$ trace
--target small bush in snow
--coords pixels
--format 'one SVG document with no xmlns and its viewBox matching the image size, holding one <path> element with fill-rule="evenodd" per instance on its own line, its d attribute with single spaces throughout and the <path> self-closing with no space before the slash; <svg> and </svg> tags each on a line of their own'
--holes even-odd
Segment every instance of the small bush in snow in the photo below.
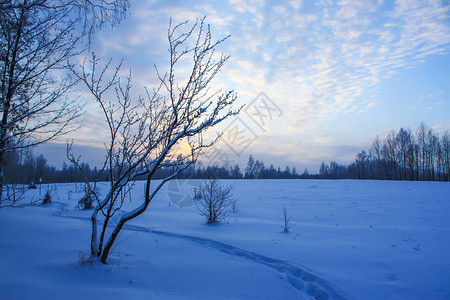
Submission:
<svg viewBox="0 0 450 300">
<path fill-rule="evenodd" d="M 78 265 L 79 265 L 83 267 L 88 265 L 92 265 L 94 260 L 93 256 L 92 255 L 88 255 L 83 252 L 80 252 L 78 261 Z"/>
<path fill-rule="evenodd" d="M 95 206 L 93 205 L 94 201 L 94 192 L 88 189 L 85 191 L 85 195 L 80 199 L 78 203 L 77 208 L 82 209 L 91 209 Z"/>
<path fill-rule="evenodd" d="M 288 216 L 287 209 L 285 205 L 283 203 L 283 223 L 282 228 L 283 226 L 283 232 L 289 232 L 289 230 L 291 227 L 290 221 L 291 217 L 292 216 Z"/>
<path fill-rule="evenodd" d="M 210 179 L 202 182 L 200 186 L 194 188 L 194 197 L 193 201 L 200 214 L 206 218 L 207 223 L 214 223 L 224 221 L 230 213 L 236 206 L 236 200 L 232 198 L 232 191 L 234 187 L 232 185 L 224 186 L 216 179 Z"/>
<path fill-rule="evenodd" d="M 237 199 L 233 199 L 232 202 L 232 211 L 235 212 L 236 212 L 237 208 Z"/>
<path fill-rule="evenodd" d="M 51 204 L 52 202 L 51 190 L 49 189 L 47 189 L 45 193 L 44 197 L 42 201 L 42 204 Z"/>
</svg>

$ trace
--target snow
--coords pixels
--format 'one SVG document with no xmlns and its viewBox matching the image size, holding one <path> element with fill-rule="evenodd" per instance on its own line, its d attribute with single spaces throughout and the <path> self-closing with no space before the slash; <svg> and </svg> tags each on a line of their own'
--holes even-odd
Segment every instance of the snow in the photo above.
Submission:
<svg viewBox="0 0 450 300">
<path fill-rule="evenodd" d="M 181 180 L 168 185 L 157 196 L 143 215 L 127 223 L 119 236 L 106 266 L 97 261 L 91 266 L 81 266 L 77 263 L 80 253 L 88 253 L 90 245 L 90 216 L 92 212 L 74 209 L 82 194 L 81 189 L 72 184 L 58 184 L 53 194 L 53 205 L 5 208 L 0 211 L 0 299 L 150 299 L 264 299 L 450 299 L 450 183 L 338 180 L 223 180 L 224 184 L 235 184 L 234 194 L 238 201 L 238 208 L 225 224 L 207 225 L 193 206 L 179 207 L 170 203 L 174 195 L 183 198 L 195 183 Z M 144 182 L 137 182 L 123 209 L 130 211 L 143 201 Z M 292 226 L 289 233 L 282 233 L 282 208 L 285 204 L 291 219 Z M 29 201 L 39 199 L 39 190 L 30 190 L 27 196 Z M 107 194 L 107 184 L 100 184 L 101 191 Z"/>
</svg>

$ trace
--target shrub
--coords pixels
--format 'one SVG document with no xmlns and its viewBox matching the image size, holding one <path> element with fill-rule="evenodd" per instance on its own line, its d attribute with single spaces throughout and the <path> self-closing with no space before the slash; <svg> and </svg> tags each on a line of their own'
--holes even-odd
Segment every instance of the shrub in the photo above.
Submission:
<svg viewBox="0 0 450 300">
<path fill-rule="evenodd" d="M 289 232 L 289 230 L 291 227 L 290 221 L 291 217 L 292 216 L 288 216 L 287 209 L 285 205 L 283 203 L 283 222 L 282 229 L 283 227 L 283 232 Z"/>
<path fill-rule="evenodd" d="M 91 209 L 95 206 L 93 205 L 94 201 L 94 193 L 92 190 L 88 189 L 85 190 L 85 195 L 80 199 L 78 203 L 77 208 L 82 209 Z"/>
<path fill-rule="evenodd" d="M 51 190 L 49 189 L 47 189 L 45 193 L 44 197 L 42 201 L 42 204 L 51 204 L 52 202 Z"/>
<path fill-rule="evenodd" d="M 82 266 L 83 267 L 88 265 L 92 265 L 94 261 L 94 259 L 92 255 L 87 255 L 86 253 L 82 252 L 80 252 L 78 261 L 78 265 Z"/>
<path fill-rule="evenodd" d="M 200 214 L 206 218 L 207 223 L 214 223 L 224 221 L 236 205 L 236 200 L 232 198 L 232 191 L 234 187 L 231 185 L 224 186 L 216 179 L 210 179 L 202 182 L 200 186 L 194 188 L 194 197 L 193 201 Z"/>
</svg>

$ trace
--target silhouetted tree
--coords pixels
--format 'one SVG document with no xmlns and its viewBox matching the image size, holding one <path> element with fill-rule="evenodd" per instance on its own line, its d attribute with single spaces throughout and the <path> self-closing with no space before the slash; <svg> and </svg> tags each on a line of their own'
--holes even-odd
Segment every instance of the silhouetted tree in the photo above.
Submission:
<svg viewBox="0 0 450 300">
<path fill-rule="evenodd" d="M 244 178 L 248 179 L 252 179 L 255 178 L 255 161 L 252 155 L 250 155 L 245 170 Z"/>
<path fill-rule="evenodd" d="M 202 150 L 210 147 L 217 141 L 218 137 L 209 142 L 204 141 L 203 133 L 229 117 L 238 114 L 241 109 L 232 109 L 237 96 L 231 91 L 226 92 L 218 91 L 210 93 L 210 84 L 229 57 L 215 54 L 216 47 L 229 37 L 213 41 L 209 25 L 204 25 L 204 18 L 189 27 L 185 21 L 177 25 L 169 24 L 168 34 L 169 50 L 169 70 L 163 75 L 156 69 L 161 84 L 151 93 L 147 91 L 147 99 L 142 98 L 132 101 L 131 84 L 131 75 L 122 82 L 119 77 L 120 65 L 112 72 L 112 76 L 108 81 L 105 77 L 109 72 L 110 61 L 100 72 L 96 71 L 99 61 L 94 54 L 89 67 L 84 62 L 78 67 L 73 66 L 72 71 L 86 86 L 102 110 L 110 135 L 109 140 L 106 144 L 106 158 L 99 173 L 109 172 L 110 189 L 105 198 L 96 200 L 97 204 L 92 215 L 91 255 L 100 257 L 102 263 L 106 262 L 113 245 L 124 224 L 142 214 L 166 182 L 174 178 L 195 163 Z M 121 209 L 126 195 L 133 183 L 140 176 L 146 176 L 145 198 L 139 206 L 121 215 L 115 223 L 109 221 Z M 157 170 L 168 172 L 153 190 L 149 186 Z M 188 59 L 193 59 L 188 75 L 185 71 L 180 73 L 179 64 Z M 190 151 L 181 154 L 177 151 L 182 141 L 186 143 Z M 71 161 L 80 167 L 79 161 L 70 154 L 70 147 L 68 151 Z M 111 100 L 108 96 L 107 91 L 115 91 L 116 99 Z M 98 221 L 99 214 L 103 218 L 103 222 Z M 177 78 L 182 75 L 187 77 Z"/>
<path fill-rule="evenodd" d="M 442 152 L 443 170 L 444 176 L 444 180 L 449 181 L 450 181 L 450 135 L 448 131 L 441 137 Z"/>
<path fill-rule="evenodd" d="M 128 0 L 106 1 L 100 0 L 82 1 L 22 0 L 11 0 L 9 1 L 0 1 L 0 138 L 0 203 L 3 199 L 2 195 L 7 153 L 14 150 L 37 145 L 53 139 L 74 129 L 71 125 L 78 116 L 81 108 L 76 98 L 69 98 L 65 95 L 75 82 L 68 76 L 64 76 L 64 68 L 69 59 L 80 52 L 83 40 L 90 40 L 95 32 L 107 22 L 120 20 L 128 10 Z"/>
</svg>

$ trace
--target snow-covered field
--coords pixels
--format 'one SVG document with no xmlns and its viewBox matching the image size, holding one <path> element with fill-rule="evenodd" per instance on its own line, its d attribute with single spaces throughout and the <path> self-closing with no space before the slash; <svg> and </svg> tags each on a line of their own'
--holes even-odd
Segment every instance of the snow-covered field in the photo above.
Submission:
<svg viewBox="0 0 450 300">
<path fill-rule="evenodd" d="M 238 208 L 225 224 L 207 225 L 193 206 L 179 207 L 170 203 L 170 199 L 189 193 L 191 186 L 182 181 L 174 182 L 151 203 L 147 212 L 124 227 L 106 265 L 99 263 L 83 267 L 77 264 L 79 254 L 89 251 L 90 230 L 89 211 L 78 210 L 74 207 L 83 194 L 74 184 L 59 184 L 54 192 L 52 205 L 20 208 L 5 208 L 0 211 L 0 299 L 286 299 L 450 299 L 450 184 L 434 182 L 398 182 L 339 180 L 241 180 L 222 182 L 235 185 L 234 195 L 238 200 Z M 138 182 L 125 206 L 126 210 L 139 203 L 143 196 L 143 182 Z M 289 233 L 282 233 L 282 205 L 287 207 L 293 225 Z M 39 190 L 28 193 L 28 200 L 39 198 Z M 104 184 L 101 192 L 107 192 Z"/>
</svg>

